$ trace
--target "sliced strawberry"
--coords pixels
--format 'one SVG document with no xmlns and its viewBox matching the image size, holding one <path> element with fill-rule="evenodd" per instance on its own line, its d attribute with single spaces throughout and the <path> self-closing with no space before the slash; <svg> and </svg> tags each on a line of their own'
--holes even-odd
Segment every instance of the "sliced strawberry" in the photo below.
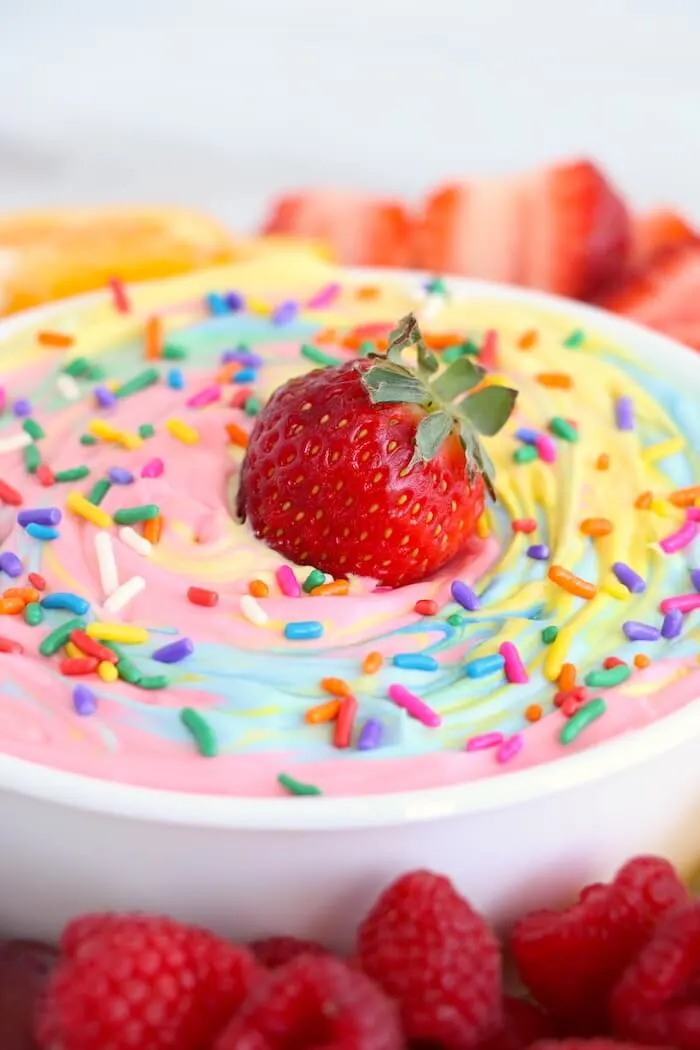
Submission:
<svg viewBox="0 0 700 1050">
<path fill-rule="evenodd" d="M 631 246 L 629 263 L 631 271 L 637 271 L 647 266 L 667 250 L 700 243 L 699 233 L 679 213 L 669 209 L 658 209 L 647 213 L 633 216 L 631 232 Z"/>
<path fill-rule="evenodd" d="M 629 216 L 625 205 L 600 170 L 585 160 L 547 167 L 525 175 L 447 185 L 427 198 L 416 237 L 419 266 L 433 272 L 456 273 L 546 290 L 573 297 L 585 298 L 621 272 L 626 259 L 629 237 Z"/>
<path fill-rule="evenodd" d="M 328 241 L 339 262 L 348 265 L 392 266 L 400 267 L 409 265 L 412 224 L 408 211 L 401 202 L 392 199 L 335 191 L 308 191 L 279 198 L 273 203 L 270 213 L 263 226 L 264 234 L 291 235 Z"/>
</svg>

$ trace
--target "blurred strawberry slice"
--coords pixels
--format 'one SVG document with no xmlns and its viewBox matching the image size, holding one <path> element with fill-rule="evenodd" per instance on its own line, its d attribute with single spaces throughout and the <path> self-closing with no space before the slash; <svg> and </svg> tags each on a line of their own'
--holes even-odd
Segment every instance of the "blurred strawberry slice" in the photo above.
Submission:
<svg viewBox="0 0 700 1050">
<path fill-rule="evenodd" d="M 333 191 L 307 191 L 278 198 L 274 203 L 261 231 L 265 234 L 291 235 L 325 241 L 331 246 L 339 262 L 348 265 L 360 265 L 404 267 L 409 265 L 412 223 L 406 208 L 399 201 L 374 196 Z"/>
<path fill-rule="evenodd" d="M 630 269 L 635 271 L 648 265 L 661 254 L 667 250 L 700 242 L 698 233 L 680 213 L 667 209 L 658 209 L 647 213 L 633 216 L 631 232 L 631 246 L 629 262 Z"/>
<path fill-rule="evenodd" d="M 531 287 L 584 299 L 619 274 L 625 265 L 629 241 L 629 217 L 625 204 L 598 168 L 586 160 L 553 165 L 524 175 L 454 184 L 443 187 L 427 198 L 417 233 L 418 265 L 432 272 L 454 273 Z"/>
<path fill-rule="evenodd" d="M 0 1049 L 5 1050 L 35 1050 L 36 1046 L 33 1035 L 35 1004 L 58 957 L 57 951 L 45 944 L 31 941 L 0 941 Z"/>
</svg>

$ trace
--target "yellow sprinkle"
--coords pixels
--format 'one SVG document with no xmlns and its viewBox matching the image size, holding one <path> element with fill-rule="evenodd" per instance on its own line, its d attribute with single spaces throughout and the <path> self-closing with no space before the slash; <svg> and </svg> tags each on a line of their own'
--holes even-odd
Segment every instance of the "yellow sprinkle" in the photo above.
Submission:
<svg viewBox="0 0 700 1050">
<path fill-rule="evenodd" d="M 128 450 L 133 450 L 139 448 L 143 445 L 143 439 L 136 434 L 123 431 L 114 432 L 113 440 L 115 443 Z"/>
<path fill-rule="evenodd" d="M 544 674 L 547 679 L 552 682 L 556 681 L 563 665 L 566 661 L 570 646 L 570 640 L 565 629 L 561 629 L 555 641 L 547 648 L 544 667 Z"/>
<path fill-rule="evenodd" d="M 485 512 L 482 513 L 477 521 L 476 529 L 478 537 L 482 539 L 485 539 L 489 537 L 491 533 L 488 514 Z"/>
<path fill-rule="evenodd" d="M 685 449 L 686 445 L 684 438 L 680 437 L 671 438 L 648 447 L 642 451 L 641 456 L 642 460 L 648 464 L 653 464 L 679 453 Z"/>
<path fill-rule="evenodd" d="M 118 671 L 115 664 L 105 660 L 100 662 L 97 669 L 98 675 L 102 681 L 110 683 L 116 681 L 118 677 Z"/>
<path fill-rule="evenodd" d="M 246 301 L 246 308 L 249 312 L 259 316 L 268 316 L 271 312 L 269 305 L 262 300 L 247 298 Z"/>
<path fill-rule="evenodd" d="M 141 644 L 148 640 L 149 634 L 146 629 L 130 625 L 109 623 L 99 621 L 88 624 L 85 632 L 91 637 L 101 641 L 110 641 L 127 644 Z"/>
<path fill-rule="evenodd" d="M 92 435 L 107 441 L 113 441 L 118 431 L 103 420 L 99 419 L 94 419 L 89 422 L 87 426 L 87 430 Z"/>
<path fill-rule="evenodd" d="M 200 435 L 196 429 L 177 419 L 169 419 L 165 425 L 167 430 L 173 437 L 185 444 L 193 445 L 199 442 Z"/>
<path fill-rule="evenodd" d="M 85 654 L 79 648 L 76 644 L 71 641 L 68 641 L 65 646 L 65 650 L 66 656 L 73 659 L 78 658 L 83 658 Z"/>
<path fill-rule="evenodd" d="M 617 600 L 629 599 L 629 592 L 613 575 L 605 581 L 602 587 L 602 590 L 611 597 Z"/>
<path fill-rule="evenodd" d="M 684 510 L 675 506 L 667 500 L 655 496 L 651 501 L 650 508 L 658 517 L 665 518 L 674 518 L 679 519 L 684 518 L 685 514 Z"/>
<path fill-rule="evenodd" d="M 113 523 L 110 515 L 100 508 L 91 503 L 78 491 L 73 491 L 67 498 L 66 505 L 69 510 L 100 528 L 106 529 L 111 527 Z"/>
</svg>

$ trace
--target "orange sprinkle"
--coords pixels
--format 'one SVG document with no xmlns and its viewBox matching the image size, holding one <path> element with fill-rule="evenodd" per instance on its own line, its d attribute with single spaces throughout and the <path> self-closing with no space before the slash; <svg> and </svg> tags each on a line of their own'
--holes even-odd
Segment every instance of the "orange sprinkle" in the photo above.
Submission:
<svg viewBox="0 0 700 1050">
<path fill-rule="evenodd" d="M 565 692 L 570 692 L 576 687 L 577 669 L 572 663 L 568 662 L 563 664 L 557 680 L 560 691 Z"/>
<path fill-rule="evenodd" d="M 38 332 L 37 339 L 40 344 L 47 347 L 61 349 L 65 349 L 71 347 L 75 341 L 73 336 L 65 333 L 45 330 Z"/>
<path fill-rule="evenodd" d="M 27 587 L 25 588 L 10 588 L 4 591 L 2 597 L 7 599 L 16 598 L 21 598 L 26 604 L 40 601 L 40 594 L 35 588 Z"/>
<path fill-rule="evenodd" d="M 375 338 L 374 342 L 377 350 L 380 351 L 386 351 L 388 348 L 388 338 L 384 336 L 380 336 Z"/>
<path fill-rule="evenodd" d="M 668 497 L 671 503 L 676 506 L 684 508 L 692 506 L 696 499 L 700 498 L 700 485 L 677 490 Z"/>
<path fill-rule="evenodd" d="M 529 329 L 520 336 L 517 342 L 518 349 L 529 350 L 534 346 L 538 339 L 538 331 L 535 329 Z"/>
<path fill-rule="evenodd" d="M 605 471 L 609 469 L 610 461 L 610 456 L 606 453 L 601 453 L 598 457 L 595 465 L 597 470 L 601 471 Z"/>
<path fill-rule="evenodd" d="M 158 516 L 145 522 L 143 528 L 143 534 L 144 538 L 154 545 L 159 542 L 162 532 L 164 522 L 162 516 Z"/>
<path fill-rule="evenodd" d="M 563 373 L 541 373 L 535 377 L 537 382 L 543 386 L 552 389 L 569 389 L 573 386 L 573 382 L 571 376 Z"/>
<path fill-rule="evenodd" d="M 542 708 L 539 704 L 533 703 L 526 708 L 524 714 L 527 721 L 532 722 L 539 721 L 542 716 Z"/>
<path fill-rule="evenodd" d="M 147 359 L 152 360 L 159 359 L 162 355 L 163 333 L 163 322 L 161 317 L 157 315 L 152 315 L 147 319 L 145 329 L 145 355 Z"/>
<path fill-rule="evenodd" d="M 21 613 L 24 609 L 26 603 L 25 603 L 24 599 L 18 597 L 0 598 L 0 614 L 12 615 Z"/>
<path fill-rule="evenodd" d="M 322 584 L 314 588 L 310 592 L 310 596 L 344 596 L 348 594 L 349 590 L 349 582 L 343 579 L 339 579 Z"/>
<path fill-rule="evenodd" d="M 351 332 L 342 338 L 342 346 L 347 349 L 358 350 L 363 342 L 363 337 L 354 332 Z"/>
<path fill-rule="evenodd" d="M 357 289 L 356 294 L 356 298 L 363 300 L 369 300 L 377 298 L 380 294 L 380 289 L 376 286 L 362 286 Z"/>
<path fill-rule="evenodd" d="M 563 567 L 558 565 L 551 565 L 548 571 L 548 578 L 568 593 L 574 596 L 589 600 L 595 597 L 597 590 L 595 585 L 577 576 Z"/>
<path fill-rule="evenodd" d="M 588 518 L 581 522 L 579 527 L 582 534 L 591 537 L 602 537 L 610 534 L 613 530 L 613 525 L 608 519 L 602 518 Z"/>
<path fill-rule="evenodd" d="M 459 333 L 449 332 L 444 333 L 429 333 L 425 335 L 424 340 L 428 347 L 435 350 L 443 350 L 463 342 L 463 338 Z"/>
<path fill-rule="evenodd" d="M 332 329 L 325 329 L 315 334 L 314 341 L 318 343 L 332 343 L 337 342 L 338 336 L 336 330 Z"/>
<path fill-rule="evenodd" d="M 383 656 L 378 652 L 374 651 L 367 654 L 362 665 L 362 670 L 364 674 L 372 674 L 377 673 L 383 664 Z"/>
<path fill-rule="evenodd" d="M 336 697 L 343 697 L 352 695 L 352 691 L 348 683 L 341 679 L 333 677 L 326 677 L 321 680 L 320 685 L 324 691 Z"/>
<path fill-rule="evenodd" d="M 633 662 L 636 668 L 640 669 L 644 669 L 648 667 L 651 663 L 650 657 L 643 653 L 639 653 L 635 655 Z"/>
<path fill-rule="evenodd" d="M 266 598 L 269 594 L 269 587 L 265 582 L 259 579 L 254 579 L 248 583 L 248 590 L 251 596 L 258 598 Z"/>
<path fill-rule="evenodd" d="M 215 380 L 218 384 L 224 384 L 230 382 L 231 380 L 241 369 L 240 363 L 236 361 L 232 361 L 225 364 L 220 368 L 216 375 Z"/>
<path fill-rule="evenodd" d="M 243 448 L 247 447 L 249 438 L 247 433 L 241 426 L 234 422 L 226 423 L 226 431 L 232 443 Z"/>
<path fill-rule="evenodd" d="M 653 499 L 653 493 L 650 491 L 645 491 L 638 496 L 634 504 L 635 508 L 640 509 L 650 509 Z"/>
<path fill-rule="evenodd" d="M 340 709 L 341 700 L 335 699 L 315 706 L 307 710 L 305 714 L 305 721 L 310 724 L 322 724 L 331 722 L 336 719 Z"/>
</svg>

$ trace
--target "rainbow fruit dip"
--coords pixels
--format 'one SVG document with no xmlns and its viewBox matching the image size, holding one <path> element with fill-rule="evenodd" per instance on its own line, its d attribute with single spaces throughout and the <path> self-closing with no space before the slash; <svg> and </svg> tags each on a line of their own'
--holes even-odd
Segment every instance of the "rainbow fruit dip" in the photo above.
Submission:
<svg viewBox="0 0 700 1050">
<path fill-rule="evenodd" d="M 5 338 L 0 353 L 4 408 L 0 423 L 0 753 L 30 762 L 124 784 L 229 796 L 366 795 L 452 785 L 555 761 L 661 719 L 700 697 L 698 646 L 699 573 L 693 570 L 698 526 L 700 422 L 696 402 L 665 373 L 638 362 L 632 347 L 617 347 L 558 312 L 537 311 L 525 300 L 466 301 L 446 284 L 384 279 L 378 284 L 311 260 L 288 255 L 101 296 L 31 322 Z M 373 580 L 353 578 L 328 595 L 315 567 L 290 565 L 254 537 L 229 511 L 248 435 L 267 396 L 295 374 L 363 354 L 411 309 L 446 362 L 471 353 L 492 369 L 489 381 L 519 388 L 517 410 L 501 434 L 486 443 L 496 466 L 497 503 L 489 505 L 467 550 L 436 576 L 400 590 L 377 589 Z"/>
</svg>

